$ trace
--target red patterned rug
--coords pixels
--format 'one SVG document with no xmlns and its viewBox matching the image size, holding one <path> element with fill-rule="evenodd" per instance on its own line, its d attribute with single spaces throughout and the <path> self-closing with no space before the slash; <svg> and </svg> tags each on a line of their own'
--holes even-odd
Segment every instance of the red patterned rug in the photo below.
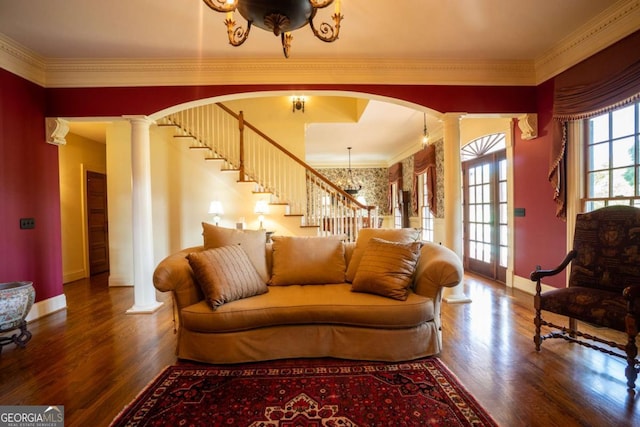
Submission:
<svg viewBox="0 0 640 427">
<path fill-rule="evenodd" d="M 235 365 L 210 365 L 180 364 L 166 368 L 137 398 L 116 417 L 111 426 L 191 426 L 312 427 L 399 426 L 498 426 L 493 420 L 438 358 L 427 358 L 410 362 L 390 363 L 325 359 L 298 359 Z"/>
</svg>

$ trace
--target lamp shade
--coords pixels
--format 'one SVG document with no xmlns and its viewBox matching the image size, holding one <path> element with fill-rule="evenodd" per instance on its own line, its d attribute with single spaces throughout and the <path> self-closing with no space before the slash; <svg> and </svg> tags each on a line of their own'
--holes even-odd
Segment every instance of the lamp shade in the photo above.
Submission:
<svg viewBox="0 0 640 427">
<path fill-rule="evenodd" d="M 219 215 L 224 214 L 222 205 L 220 201 L 212 201 L 210 204 L 208 213 L 210 214 Z"/>
<path fill-rule="evenodd" d="M 254 209 L 254 213 L 262 215 L 267 214 L 269 211 L 269 206 L 267 201 L 265 200 L 261 200 L 257 201 Z"/>
</svg>

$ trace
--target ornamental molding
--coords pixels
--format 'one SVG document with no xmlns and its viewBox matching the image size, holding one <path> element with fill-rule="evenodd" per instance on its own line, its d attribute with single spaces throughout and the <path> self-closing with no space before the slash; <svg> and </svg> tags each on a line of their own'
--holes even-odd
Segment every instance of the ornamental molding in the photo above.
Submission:
<svg viewBox="0 0 640 427">
<path fill-rule="evenodd" d="M 330 59 L 310 60 L 292 58 L 285 62 L 279 59 L 264 59 L 204 60 L 200 59 L 146 60 L 68 59 L 44 58 L 0 33 L 0 67 L 46 88 L 75 87 L 167 86 L 251 84 L 385 84 L 422 85 L 538 85 L 637 30 L 640 19 L 640 0 L 615 3 L 605 14 L 589 22 L 535 61 L 449 61 L 367 59 L 341 60 Z"/>
<path fill-rule="evenodd" d="M 278 60 L 240 60 L 231 61 L 221 60 L 174 60 L 136 61 L 102 60 L 95 61 L 63 60 L 51 61 L 47 66 L 47 87 L 143 86 L 258 84 L 383 84 L 425 85 L 429 84 L 448 85 L 535 85 L 533 62 L 525 61 L 484 62 L 480 61 L 458 61 L 454 62 L 369 59 L 365 60 L 346 60 L 324 59 L 316 60 L 290 59 L 285 62 Z"/>
<path fill-rule="evenodd" d="M 45 118 L 46 140 L 47 143 L 60 146 L 63 145 L 67 145 L 66 136 L 69 131 L 69 121 L 59 118 Z"/>
<path fill-rule="evenodd" d="M 577 31 L 567 37 L 552 49 L 536 60 L 535 66 L 536 70 L 536 83 L 540 84 L 580 62 L 638 30 L 638 24 L 640 20 L 640 0 L 624 2 L 618 2 L 611 7 L 604 16 L 600 15 L 584 25 Z"/>
</svg>

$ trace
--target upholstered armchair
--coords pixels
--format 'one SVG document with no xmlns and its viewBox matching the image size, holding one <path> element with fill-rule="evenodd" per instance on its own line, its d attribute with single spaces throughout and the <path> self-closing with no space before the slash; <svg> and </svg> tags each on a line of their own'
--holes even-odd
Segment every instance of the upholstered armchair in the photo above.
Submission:
<svg viewBox="0 0 640 427">
<path fill-rule="evenodd" d="M 531 274 L 531 280 L 536 282 L 536 294 L 534 298 L 535 316 L 535 331 L 534 340 L 537 352 L 546 338 L 561 338 L 627 360 L 625 372 L 628 390 L 633 393 L 640 363 L 637 357 L 638 351 L 636 340 L 640 323 L 640 209 L 628 206 L 610 206 L 587 213 L 577 214 L 573 248 L 558 267 L 552 270 L 542 270 L 539 265 Z M 626 333 L 626 342 L 622 343 L 578 331 L 577 320 L 601 327 Z M 568 287 L 541 293 L 541 279 L 561 273 L 571 263 Z M 555 313 L 569 318 L 568 326 L 560 326 L 543 319 L 542 311 Z M 541 336 L 541 325 L 550 328 L 552 332 Z"/>
</svg>

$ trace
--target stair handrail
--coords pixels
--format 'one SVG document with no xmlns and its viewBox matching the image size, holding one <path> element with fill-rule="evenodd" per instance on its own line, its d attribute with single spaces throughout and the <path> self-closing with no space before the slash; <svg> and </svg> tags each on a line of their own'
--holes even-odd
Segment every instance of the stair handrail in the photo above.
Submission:
<svg viewBox="0 0 640 427">
<path fill-rule="evenodd" d="M 244 119 L 244 115 L 242 111 L 238 114 L 223 104 L 218 101 L 217 105 L 229 114 L 236 118 L 240 124 L 240 141 L 241 145 L 240 152 L 240 158 L 241 180 L 244 180 L 244 172 L 243 168 L 244 162 L 243 158 L 244 154 L 242 146 L 243 138 L 243 127 L 245 126 L 249 128 L 273 146 L 299 164 L 308 172 L 312 174 L 334 190 L 339 194 L 349 200 L 354 204 L 361 209 L 366 209 L 370 217 L 371 210 L 375 209 L 375 206 L 365 205 L 321 174 L 308 164 L 296 156 L 288 150 L 249 122 Z"/>
</svg>

